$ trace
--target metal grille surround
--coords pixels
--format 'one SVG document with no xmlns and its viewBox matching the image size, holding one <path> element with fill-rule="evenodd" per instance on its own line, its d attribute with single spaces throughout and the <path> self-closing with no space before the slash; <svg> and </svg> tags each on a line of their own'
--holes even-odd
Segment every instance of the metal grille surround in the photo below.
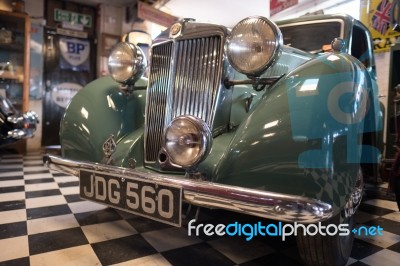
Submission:
<svg viewBox="0 0 400 266">
<path fill-rule="evenodd" d="M 222 45 L 222 40 L 221 36 L 211 36 L 172 41 L 154 45 L 152 49 L 149 83 L 148 90 L 146 112 L 145 145 L 145 163 L 157 162 L 159 152 L 162 147 L 165 128 L 173 118 L 182 115 L 192 115 L 204 120 L 212 130 L 214 120 L 215 108 L 221 83 Z"/>
</svg>

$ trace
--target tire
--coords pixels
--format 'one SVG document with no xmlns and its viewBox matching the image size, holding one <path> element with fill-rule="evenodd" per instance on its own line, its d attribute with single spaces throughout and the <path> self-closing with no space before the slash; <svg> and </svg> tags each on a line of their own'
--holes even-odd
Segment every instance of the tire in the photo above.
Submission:
<svg viewBox="0 0 400 266">
<path fill-rule="evenodd" d="M 327 235 L 323 236 L 318 234 L 314 236 L 304 236 L 303 232 L 298 232 L 296 238 L 299 253 L 302 260 L 305 265 L 319 265 L 334 266 L 345 265 L 350 255 L 353 244 L 354 235 L 351 231 L 354 227 L 355 219 L 355 215 L 345 219 L 342 218 L 340 213 L 329 220 L 321 223 L 322 225 L 337 224 L 335 225 L 344 224 L 349 224 L 348 230 L 350 231 L 349 235 L 343 236 L 336 234 L 332 236 Z"/>
</svg>

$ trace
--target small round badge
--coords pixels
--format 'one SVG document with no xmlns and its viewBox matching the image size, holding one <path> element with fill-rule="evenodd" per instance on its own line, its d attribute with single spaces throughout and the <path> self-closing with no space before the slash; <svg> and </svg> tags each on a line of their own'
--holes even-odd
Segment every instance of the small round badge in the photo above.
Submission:
<svg viewBox="0 0 400 266">
<path fill-rule="evenodd" d="M 177 24 L 173 24 L 171 27 L 171 35 L 176 35 L 180 33 L 182 27 L 180 23 L 175 23 Z"/>
</svg>

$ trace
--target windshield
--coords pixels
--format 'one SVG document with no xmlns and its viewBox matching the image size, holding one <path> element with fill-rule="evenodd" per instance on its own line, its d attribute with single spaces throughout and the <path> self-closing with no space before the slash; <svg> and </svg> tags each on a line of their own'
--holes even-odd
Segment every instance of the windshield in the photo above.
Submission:
<svg viewBox="0 0 400 266">
<path fill-rule="evenodd" d="M 290 25 L 281 25 L 280 27 L 283 37 L 284 44 L 290 46 L 306 51 L 311 52 L 317 52 L 322 51 L 324 45 L 330 45 L 333 39 L 341 36 L 341 23 L 338 21 L 331 21 L 327 22 L 325 21 L 322 23 L 296 24 Z"/>
</svg>

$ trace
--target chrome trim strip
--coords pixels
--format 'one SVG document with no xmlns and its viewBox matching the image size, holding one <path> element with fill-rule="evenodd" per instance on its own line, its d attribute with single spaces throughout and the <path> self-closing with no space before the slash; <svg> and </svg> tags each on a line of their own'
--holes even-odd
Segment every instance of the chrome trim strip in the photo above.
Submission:
<svg viewBox="0 0 400 266">
<path fill-rule="evenodd" d="M 8 132 L 7 136 L 10 138 L 18 139 L 22 139 L 30 137 L 34 136 L 33 135 L 29 135 L 27 130 L 18 129 L 14 129 L 9 131 Z"/>
<path fill-rule="evenodd" d="M 133 177 L 168 186 L 181 186 L 183 190 L 183 200 L 194 205 L 211 208 L 218 208 L 260 217 L 290 222 L 313 223 L 328 219 L 333 216 L 333 209 L 331 205 L 315 199 L 304 197 L 264 191 L 204 181 L 193 180 L 171 175 L 165 175 L 154 173 L 145 173 L 132 169 L 94 163 L 74 161 L 51 155 L 45 155 L 42 160 L 48 168 L 67 173 L 72 175 L 79 176 L 79 170 L 99 171 L 107 174 L 120 175 L 126 178 Z"/>
</svg>

